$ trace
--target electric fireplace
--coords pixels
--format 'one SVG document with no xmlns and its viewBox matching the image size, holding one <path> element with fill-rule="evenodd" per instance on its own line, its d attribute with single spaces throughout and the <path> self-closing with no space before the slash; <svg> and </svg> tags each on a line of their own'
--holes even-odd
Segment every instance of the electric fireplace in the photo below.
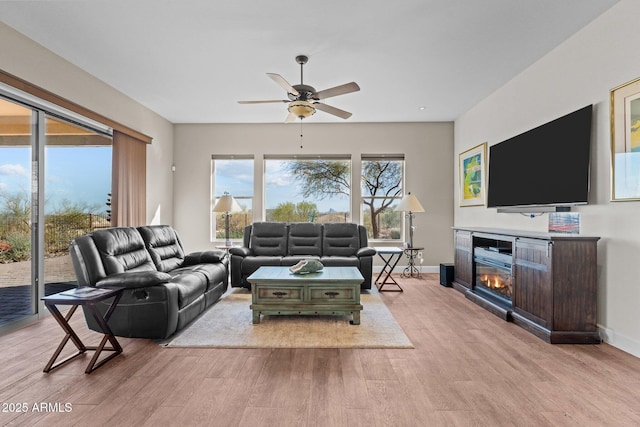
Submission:
<svg viewBox="0 0 640 427">
<path fill-rule="evenodd" d="M 476 247 L 474 255 L 475 269 L 475 279 L 474 288 L 475 292 L 490 299 L 499 304 L 510 308 L 512 305 L 512 261 L 511 248 L 489 247 Z"/>
</svg>

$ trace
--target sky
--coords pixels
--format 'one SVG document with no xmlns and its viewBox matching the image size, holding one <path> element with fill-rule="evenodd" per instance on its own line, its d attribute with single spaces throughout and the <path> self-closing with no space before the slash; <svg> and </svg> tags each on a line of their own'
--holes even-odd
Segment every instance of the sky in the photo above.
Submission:
<svg viewBox="0 0 640 427">
<path fill-rule="evenodd" d="M 105 147 L 45 147 L 45 212 L 49 212 L 60 207 L 63 200 L 67 200 L 71 202 L 97 206 L 96 213 L 104 213 L 107 208 L 106 203 L 108 195 L 111 191 L 111 146 Z M 31 149 L 27 147 L 0 147 L 0 194 L 31 193 Z M 0 210 L 2 205 L 0 200 Z"/>
</svg>

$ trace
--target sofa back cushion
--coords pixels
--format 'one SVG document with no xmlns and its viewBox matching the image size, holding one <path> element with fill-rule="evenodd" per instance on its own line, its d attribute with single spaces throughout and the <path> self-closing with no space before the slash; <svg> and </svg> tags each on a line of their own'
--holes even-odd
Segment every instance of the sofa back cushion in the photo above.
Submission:
<svg viewBox="0 0 640 427">
<path fill-rule="evenodd" d="M 289 223 L 288 250 L 288 255 L 311 255 L 322 256 L 322 224 L 306 223 Z"/>
<path fill-rule="evenodd" d="M 252 225 L 250 244 L 250 248 L 255 256 L 285 256 L 287 248 L 287 224 L 278 222 L 257 222 Z"/>
<path fill-rule="evenodd" d="M 322 240 L 323 256 L 342 256 L 346 257 L 355 255 L 360 246 L 360 237 L 357 223 L 327 223 L 323 225 L 323 235 Z"/>
<path fill-rule="evenodd" d="M 144 241 L 152 260 L 158 271 L 165 272 L 171 271 L 182 266 L 184 262 L 185 256 L 182 244 L 176 232 L 171 226 L 165 225 L 156 225 L 152 226 L 147 226 L 139 227 L 138 229 Z"/>
<path fill-rule="evenodd" d="M 132 227 L 118 227 L 108 229 L 93 231 L 91 235 L 100 255 L 106 275 L 116 274 L 131 271 L 155 271 L 157 270 L 145 246 L 145 242 L 137 229 Z"/>
<path fill-rule="evenodd" d="M 100 254 L 91 236 L 87 235 L 77 237 L 70 243 L 69 250 L 72 263 L 77 280 L 79 286 L 94 286 L 100 280 L 104 279 L 106 276 Z"/>
</svg>

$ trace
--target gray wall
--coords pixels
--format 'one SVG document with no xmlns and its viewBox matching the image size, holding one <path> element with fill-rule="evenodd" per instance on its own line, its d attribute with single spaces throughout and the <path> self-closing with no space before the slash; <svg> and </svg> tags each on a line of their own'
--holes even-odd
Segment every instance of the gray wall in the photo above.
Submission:
<svg viewBox="0 0 640 427">
<path fill-rule="evenodd" d="M 611 89 L 630 80 L 640 77 L 640 56 L 636 54 L 640 41 L 638 18 L 640 14 L 640 2 L 633 0 L 623 0 L 575 35 L 455 121 L 455 155 L 483 141 L 488 141 L 489 146 L 589 104 L 595 106 L 591 160 L 591 185 L 590 204 L 572 209 L 582 215 L 582 234 L 600 236 L 598 247 L 598 318 L 606 342 L 640 357 L 640 227 L 639 214 L 640 202 L 610 202 L 610 140 L 609 98 Z M 516 214 L 498 214 L 495 209 L 480 207 L 461 208 L 455 205 L 455 224 L 545 231 L 548 225 L 547 215 L 533 219 Z M 456 163 L 453 190 L 458 198 L 457 182 L 458 168 Z"/>
<path fill-rule="evenodd" d="M 424 266 L 436 266 L 441 262 L 451 262 L 453 257 L 452 228 L 453 222 L 453 195 L 451 191 L 453 168 L 453 123 L 387 123 L 365 124 L 360 123 L 314 124 L 310 122 L 303 125 L 303 149 L 300 148 L 300 124 L 180 124 L 175 126 L 174 223 L 187 247 L 199 249 L 210 248 L 211 172 L 211 156 L 215 154 L 253 154 L 256 160 L 254 212 L 262 212 L 259 195 L 262 191 L 262 160 L 264 155 L 277 154 L 284 155 L 349 154 L 358 166 L 361 154 L 404 154 L 406 161 L 406 189 L 417 196 L 427 211 L 416 215 L 414 221 L 415 228 L 414 245 L 424 247 Z M 352 210 L 354 222 L 360 222 L 359 181 L 352 183 Z M 360 173 L 354 170 L 353 174 L 356 180 Z"/>
</svg>

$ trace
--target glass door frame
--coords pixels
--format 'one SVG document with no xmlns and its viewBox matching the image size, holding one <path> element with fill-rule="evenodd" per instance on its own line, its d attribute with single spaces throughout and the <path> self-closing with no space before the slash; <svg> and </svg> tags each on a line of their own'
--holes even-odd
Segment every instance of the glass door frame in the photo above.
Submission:
<svg viewBox="0 0 640 427">
<path fill-rule="evenodd" d="M 32 123 L 32 138 L 36 138 L 32 143 L 31 189 L 32 199 L 31 213 L 32 215 L 31 221 L 32 255 L 32 285 L 34 289 L 35 304 L 35 315 L 38 320 L 46 311 L 41 297 L 45 295 L 44 288 L 45 284 L 44 277 L 44 229 L 45 182 L 44 163 L 44 153 L 46 141 L 46 129 L 45 112 L 41 110 L 34 110 L 33 115 L 34 119 Z"/>
</svg>

